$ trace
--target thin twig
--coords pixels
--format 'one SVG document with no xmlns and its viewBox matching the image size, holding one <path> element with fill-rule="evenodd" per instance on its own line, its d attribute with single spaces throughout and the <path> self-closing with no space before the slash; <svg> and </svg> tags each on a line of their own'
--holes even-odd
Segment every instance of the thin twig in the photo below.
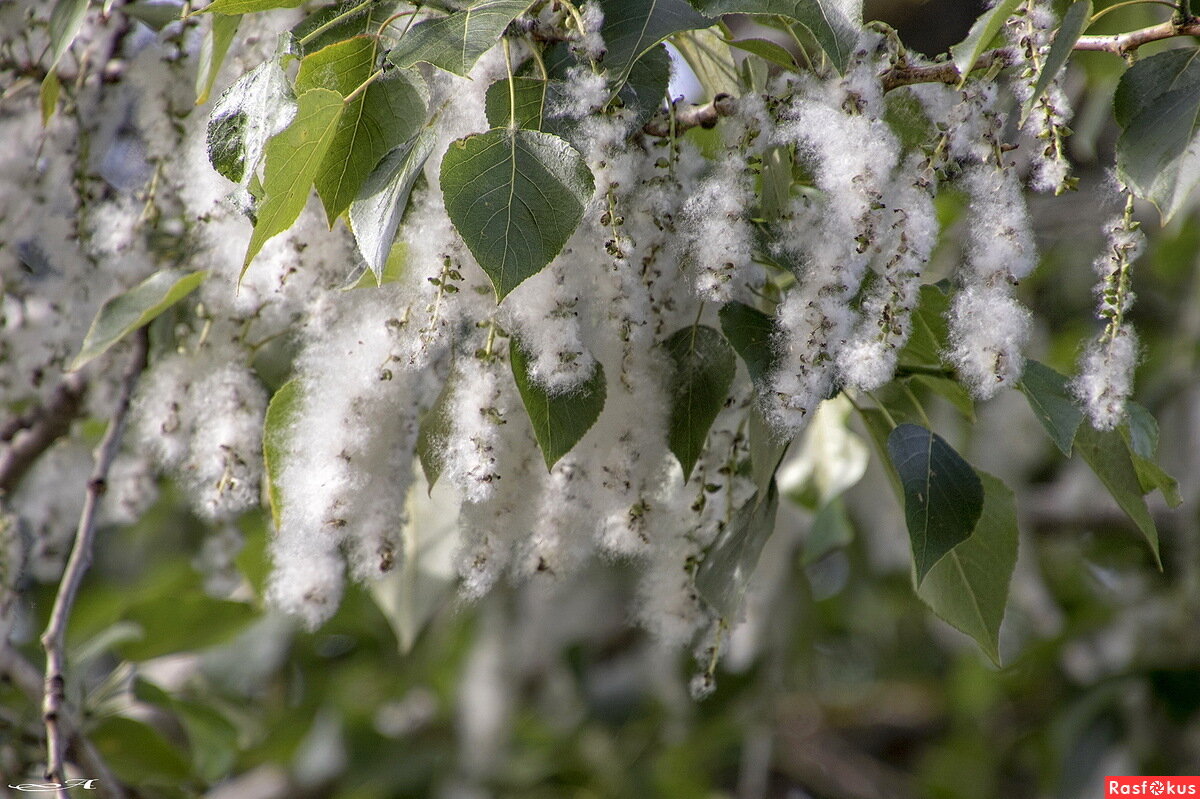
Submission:
<svg viewBox="0 0 1200 799">
<path fill-rule="evenodd" d="M 74 373 L 66 376 L 63 381 L 54 391 L 46 404 L 16 418 L 3 425 L 4 436 L 0 439 L 9 443 L 0 453 L 0 495 L 8 494 L 14 489 L 27 470 L 45 450 L 68 431 L 71 423 L 78 414 L 86 387 L 86 383 L 81 375 Z"/>
<path fill-rule="evenodd" d="M 149 337 L 144 327 L 134 335 L 131 361 L 122 378 L 119 396 L 104 436 L 97 451 L 94 468 L 88 482 L 86 496 L 75 539 L 41 643 L 46 652 L 46 671 L 44 683 L 43 718 L 47 735 L 47 756 L 46 779 L 62 783 L 65 778 L 63 762 L 68 738 L 61 723 L 65 699 L 65 632 L 78 590 L 91 561 L 97 513 L 105 489 L 109 470 L 118 451 L 126 417 L 136 383 L 146 364 Z M 59 789 L 60 799 L 67 799 L 65 789 Z"/>
</svg>

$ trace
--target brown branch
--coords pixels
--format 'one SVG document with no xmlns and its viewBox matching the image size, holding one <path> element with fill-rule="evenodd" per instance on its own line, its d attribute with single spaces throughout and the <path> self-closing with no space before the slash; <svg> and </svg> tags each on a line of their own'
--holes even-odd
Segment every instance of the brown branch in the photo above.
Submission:
<svg viewBox="0 0 1200 799">
<path fill-rule="evenodd" d="M 47 736 L 47 757 L 46 778 L 61 783 L 65 777 L 63 763 L 68 737 L 62 725 L 65 701 L 65 631 L 78 590 L 91 561 L 97 513 L 105 488 L 109 470 L 118 451 L 126 417 L 136 382 L 147 364 L 148 334 L 144 326 L 133 337 L 133 350 L 130 363 L 122 377 L 119 396 L 104 436 L 97 451 L 93 470 L 88 482 L 84 505 L 74 543 L 64 571 L 46 629 L 41 638 L 47 662 L 44 684 L 43 715 Z M 59 789 L 60 799 L 67 799 L 65 789 Z"/>
<path fill-rule="evenodd" d="M 732 96 L 722 93 L 715 96 L 711 103 L 682 107 L 676 102 L 672 104 L 673 116 L 665 111 L 660 111 L 648 122 L 643 127 L 643 132 L 654 137 L 669 137 L 673 130 L 677 134 L 694 127 L 713 128 L 721 117 L 732 115 L 736 109 L 736 101 Z"/>
<path fill-rule="evenodd" d="M 0 453 L 0 496 L 10 493 L 36 459 L 57 440 L 67 432 L 71 423 L 78 414 L 86 388 L 85 380 L 78 374 L 69 374 L 55 390 L 47 403 L 11 420 L 3 425 L 1 440 L 9 443 Z"/>
<path fill-rule="evenodd" d="M 1121 34 L 1097 36 L 1081 36 L 1072 48 L 1077 51 L 1095 51 L 1108 52 L 1124 57 L 1148 43 L 1184 36 L 1200 36 L 1200 19 L 1193 18 L 1186 20 L 1174 20 Z M 953 62 L 948 61 L 927 66 L 896 65 L 882 74 L 882 81 L 885 92 L 904 86 L 925 83 L 957 84 L 962 78 L 962 74 Z M 982 54 L 969 71 L 987 69 L 997 65 L 1004 67 L 1010 66 L 1015 60 L 1013 52 L 1007 48 L 999 48 Z"/>
<path fill-rule="evenodd" d="M 1171 20 L 1155 25 L 1116 35 L 1081 36 L 1072 49 L 1079 51 L 1099 51 L 1108 52 L 1121 56 L 1125 56 L 1145 44 L 1181 36 L 1200 36 L 1200 20 L 1193 18 L 1185 20 Z"/>
</svg>

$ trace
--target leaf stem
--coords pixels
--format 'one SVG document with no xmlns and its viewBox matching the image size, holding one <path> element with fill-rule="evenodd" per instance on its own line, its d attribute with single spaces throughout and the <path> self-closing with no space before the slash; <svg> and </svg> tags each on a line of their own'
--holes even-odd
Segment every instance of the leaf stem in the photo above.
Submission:
<svg viewBox="0 0 1200 799">
<path fill-rule="evenodd" d="M 1168 0 L 1124 0 L 1097 12 L 1089 19 L 1089 26 L 1112 11 L 1131 6 L 1149 4 L 1154 4 L 1166 6 L 1177 12 L 1180 11 L 1179 4 Z"/>
<path fill-rule="evenodd" d="M 510 40 L 506 37 L 502 37 L 502 43 L 508 82 L 508 91 L 510 109 L 509 130 L 517 130 L 516 109 L 515 84 L 512 65 Z"/>
<path fill-rule="evenodd" d="M 923 407 L 915 393 L 912 389 L 908 381 L 900 381 L 907 396 L 913 405 L 925 426 L 927 430 L 932 430 L 932 425 Z"/>
<path fill-rule="evenodd" d="M 348 105 L 371 85 L 376 80 L 383 74 L 384 70 L 379 69 L 367 78 L 360 84 L 349 94 L 342 99 L 343 105 Z"/>
</svg>

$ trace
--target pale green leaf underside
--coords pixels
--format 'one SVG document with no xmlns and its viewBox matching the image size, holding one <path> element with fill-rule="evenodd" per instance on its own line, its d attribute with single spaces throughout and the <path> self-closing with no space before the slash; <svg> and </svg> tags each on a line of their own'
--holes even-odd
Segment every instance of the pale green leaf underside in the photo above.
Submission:
<svg viewBox="0 0 1200 799">
<path fill-rule="evenodd" d="M 542 269 L 558 254 L 576 228 L 593 191 L 593 178 L 583 158 L 566 141 L 545 133 L 504 128 L 460 139 L 452 144 L 442 160 L 440 180 L 447 213 L 462 238 L 492 283 L 499 300 L 525 280 Z"/>
<path fill-rule="evenodd" d="M 416 24 L 388 54 L 389 61 L 400 67 L 408 67 L 420 62 L 426 62 L 450 72 L 465 76 L 482 54 L 495 45 L 509 24 L 529 7 L 531 0 L 475 0 L 464 10 Z"/>
<path fill-rule="evenodd" d="M 510 362 L 517 387 L 548 469 L 552 469 L 555 463 L 570 451 L 595 423 L 604 408 L 607 388 L 603 368 L 597 362 L 592 376 L 574 390 L 552 396 L 530 376 L 528 369 L 528 355 L 514 336 L 510 344 Z"/>
<path fill-rule="evenodd" d="M 276 60 L 265 62 L 241 77 L 222 94 L 214 105 L 207 129 L 207 148 L 210 160 L 217 172 L 231 180 L 245 186 L 249 184 L 262 158 L 269 139 L 285 130 L 297 114 L 297 103 L 285 73 Z"/>
<path fill-rule="evenodd" d="M 708 604 L 727 620 L 735 619 L 764 547 L 773 532 L 778 508 L 778 490 L 772 481 L 765 494 L 756 492 L 742 507 L 738 508 L 707 551 L 696 575 L 696 588 Z"/>
<path fill-rule="evenodd" d="M 710 427 L 726 401 L 736 372 L 735 351 L 720 333 L 708 326 L 696 325 L 683 328 L 667 339 L 664 345 L 674 367 L 668 386 L 670 405 L 668 445 L 682 467 L 685 482 L 689 477 L 702 452 Z"/>
<path fill-rule="evenodd" d="M 268 490 L 268 500 L 275 527 L 279 528 L 283 507 L 280 477 L 285 461 L 291 449 L 291 435 L 302 409 L 303 395 L 300 380 L 293 379 L 278 389 L 269 403 L 264 422 L 262 450 Z"/>
<path fill-rule="evenodd" d="M 299 97 L 299 110 L 291 125 L 266 145 L 263 187 L 264 196 L 258 210 L 258 216 L 242 267 L 243 275 L 266 241 L 289 228 L 299 216 L 305 205 L 322 161 L 336 133 L 343 108 L 342 96 L 331 90 L 318 88 L 310 90 Z"/>
<path fill-rule="evenodd" d="M 1132 190 L 1157 205 L 1165 224 L 1184 206 L 1200 179 L 1200 49 L 1188 48 L 1157 53 L 1140 61 L 1123 74 L 1114 101 L 1115 113 L 1124 130 L 1117 142 L 1117 168 L 1120 176 Z"/>
<path fill-rule="evenodd" d="M 185 297 L 199 286 L 207 275 L 206 271 L 188 271 L 176 269 L 158 271 L 130 290 L 109 300 L 102 306 L 85 337 L 81 350 L 70 366 L 71 371 L 77 370 L 106 351 L 125 336 L 152 321 L 167 309 Z"/>
<path fill-rule="evenodd" d="M 409 142 L 394 149 L 383 158 L 364 182 L 358 196 L 350 206 L 351 225 L 360 253 L 377 278 L 381 282 L 412 189 L 434 147 L 436 137 L 432 130 L 427 129 Z"/>
<path fill-rule="evenodd" d="M 810 31 L 836 67 L 840 70 L 846 67 L 857 40 L 862 20 L 862 0 L 701 0 L 698 4 L 702 11 L 713 16 L 728 13 L 742 13 L 780 15 L 797 21 Z"/>
<path fill-rule="evenodd" d="M 942 619 L 974 639 L 994 663 L 999 664 L 999 633 L 1006 606 L 1009 584 L 1017 559 L 1018 531 L 1013 493 L 998 479 L 986 473 L 979 472 L 983 490 L 982 508 L 978 522 L 969 538 L 957 545 L 932 567 L 917 589 L 918 596 Z"/>
<path fill-rule="evenodd" d="M 1000 0 L 992 8 L 981 15 L 971 27 L 966 38 L 958 44 L 950 48 L 951 57 L 960 74 L 965 77 L 1001 30 L 1022 0 Z"/>
</svg>

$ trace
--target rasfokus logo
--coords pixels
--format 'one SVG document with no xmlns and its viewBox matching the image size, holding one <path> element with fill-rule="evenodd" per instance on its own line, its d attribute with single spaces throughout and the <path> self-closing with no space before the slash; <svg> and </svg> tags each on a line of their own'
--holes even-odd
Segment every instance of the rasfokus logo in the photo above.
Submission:
<svg viewBox="0 0 1200 799">
<path fill-rule="evenodd" d="M 1193 777 L 1177 776 L 1107 776 L 1105 780 L 1105 799 L 1115 799 L 1119 797 L 1159 797 L 1192 796 L 1200 799 L 1200 776 Z"/>
</svg>

